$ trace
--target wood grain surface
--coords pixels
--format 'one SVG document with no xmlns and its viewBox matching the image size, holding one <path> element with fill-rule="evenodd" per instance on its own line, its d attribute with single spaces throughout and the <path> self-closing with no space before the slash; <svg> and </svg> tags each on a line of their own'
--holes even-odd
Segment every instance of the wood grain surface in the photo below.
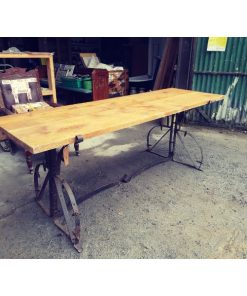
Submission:
<svg viewBox="0 0 247 296">
<path fill-rule="evenodd" d="M 54 55 L 52 54 L 54 53 L 42 52 L 29 52 L 11 53 L 2 53 L 1 51 L 0 56 L 0 58 L 49 58 Z"/>
<path fill-rule="evenodd" d="M 208 104 L 209 103 L 221 100 L 225 96 L 221 95 L 171 88 L 149 92 L 86 103 L 63 106 L 62 107 L 22 114 L 0 117 L 0 129 L 12 140 L 26 150 L 34 154 L 57 148 L 63 145 L 74 143 L 75 136 L 80 135 L 85 139 L 95 137 L 107 133 L 115 131 L 174 114 Z"/>
</svg>

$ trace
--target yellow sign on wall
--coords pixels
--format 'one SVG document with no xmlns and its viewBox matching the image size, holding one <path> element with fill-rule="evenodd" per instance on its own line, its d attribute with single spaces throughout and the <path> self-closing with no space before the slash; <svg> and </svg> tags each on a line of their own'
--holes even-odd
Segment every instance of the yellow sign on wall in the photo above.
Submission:
<svg viewBox="0 0 247 296">
<path fill-rule="evenodd" d="M 227 43 L 227 37 L 209 37 L 208 40 L 207 51 L 221 51 L 221 52 L 225 51 Z"/>
</svg>

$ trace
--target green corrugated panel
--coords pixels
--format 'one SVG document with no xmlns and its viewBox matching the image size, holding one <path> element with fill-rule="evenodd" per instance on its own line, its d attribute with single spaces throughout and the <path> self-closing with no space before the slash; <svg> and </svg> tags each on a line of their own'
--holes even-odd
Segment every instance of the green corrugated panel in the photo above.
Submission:
<svg viewBox="0 0 247 296">
<path fill-rule="evenodd" d="M 238 41 L 239 40 L 236 40 L 240 38 L 233 38 L 233 47 L 231 53 L 231 60 L 230 67 L 229 71 L 232 72 L 239 71 L 236 69 L 237 61 L 238 63 L 236 54 L 237 53 Z"/>
<path fill-rule="evenodd" d="M 238 64 L 236 65 L 238 69 L 238 71 L 241 71 L 242 63 L 243 65 L 243 58 L 247 58 L 242 56 L 244 54 L 243 45 L 244 47 L 244 42 L 243 38 L 239 38 L 239 41 L 236 55 L 237 55 Z"/>
<path fill-rule="evenodd" d="M 208 38 L 197 38 L 196 53 L 194 67 L 194 71 L 205 72 L 203 71 L 224 72 L 241 72 L 247 73 L 247 37 L 228 37 L 227 44 L 225 52 L 208 52 L 207 49 Z M 205 92 L 226 94 L 229 88 L 233 83 L 237 75 L 224 75 L 198 74 L 194 73 L 192 82 L 192 89 Z M 238 81 L 234 89 L 230 93 L 230 106 L 227 111 L 227 114 L 222 118 L 222 122 L 226 123 L 230 117 L 227 115 L 236 113 L 240 114 L 234 120 L 234 124 L 239 125 L 245 118 L 246 112 L 243 107 L 247 105 L 247 76 L 238 76 Z M 213 114 L 216 114 L 221 103 L 217 102 L 203 108 L 211 118 Z M 197 112 L 190 116 L 192 120 L 201 120 Z M 247 116 L 245 125 L 247 126 Z"/>
<path fill-rule="evenodd" d="M 222 71 L 229 71 L 230 67 L 231 59 L 231 55 L 233 48 L 233 38 L 229 38 L 228 41 L 228 43 L 226 48 L 225 55 L 223 51 L 222 53 L 223 55 L 222 60 L 223 58 L 223 67 Z"/>
</svg>

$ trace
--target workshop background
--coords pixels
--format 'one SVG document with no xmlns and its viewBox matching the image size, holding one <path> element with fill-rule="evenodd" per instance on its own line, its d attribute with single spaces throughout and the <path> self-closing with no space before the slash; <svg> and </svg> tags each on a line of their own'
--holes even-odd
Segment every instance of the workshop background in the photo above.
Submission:
<svg viewBox="0 0 247 296">
<path fill-rule="evenodd" d="M 225 98 L 224 103 L 219 102 L 203 107 L 198 110 L 189 112 L 187 116 L 188 121 L 209 125 L 214 125 L 226 127 L 246 129 L 247 125 L 247 98 L 246 94 L 247 82 L 247 37 L 228 37 L 225 50 L 223 51 L 207 51 L 208 37 L 198 38 L 188 38 L 144 37 L 138 38 L 116 37 L 112 38 L 82 37 L 39 38 L 35 37 L 19 38 L 12 37 L 10 38 L 0 38 L 0 51 L 5 50 L 11 47 L 16 47 L 21 51 L 33 51 L 54 52 L 54 62 L 56 63 L 77 65 L 81 62 L 79 52 L 94 52 L 104 63 L 122 66 L 128 70 L 129 78 L 146 75 L 154 80 L 152 86 L 155 86 L 155 80 L 159 71 L 158 66 L 162 64 L 162 56 L 166 55 L 166 59 L 173 62 L 168 68 L 170 72 L 174 71 L 174 76 L 159 86 L 166 87 L 173 86 L 181 88 L 186 88 L 200 91 L 224 94 Z M 7 61 L 14 66 L 26 66 L 32 67 L 34 62 L 30 60 L 27 66 L 28 60 L 20 59 Z M 130 80 L 129 90 L 131 94 L 137 91 L 130 87 L 135 84 Z M 168 42 L 173 42 L 170 46 L 174 51 L 169 50 Z"/>
</svg>

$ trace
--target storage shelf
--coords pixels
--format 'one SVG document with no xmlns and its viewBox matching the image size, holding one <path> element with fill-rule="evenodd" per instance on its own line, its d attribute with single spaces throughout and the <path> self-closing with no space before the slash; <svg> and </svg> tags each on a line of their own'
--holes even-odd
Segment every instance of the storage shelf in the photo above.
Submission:
<svg viewBox="0 0 247 296">
<path fill-rule="evenodd" d="M 53 57 L 53 53 L 36 52 L 29 52 L 13 53 L 3 53 L 1 52 L 0 54 L 0 58 L 32 58 L 50 58 L 52 55 Z"/>
<path fill-rule="evenodd" d="M 75 88 L 69 87 L 62 85 L 62 83 L 58 81 L 56 83 L 56 88 L 61 89 L 67 90 L 71 91 L 76 92 L 87 94 L 92 94 L 92 90 L 89 90 L 81 88 Z M 48 83 L 47 79 L 40 79 L 41 85 L 47 86 L 48 84 Z M 42 93 L 44 96 L 43 92 L 43 88 L 46 92 L 47 90 L 47 95 L 49 95 L 48 93 L 49 89 L 42 87 Z"/>
<path fill-rule="evenodd" d="M 42 94 L 42 96 L 46 96 L 53 95 L 53 91 L 50 89 L 41 87 L 43 88 L 41 88 Z"/>
<path fill-rule="evenodd" d="M 56 91 L 55 78 L 54 68 L 53 55 L 55 55 L 51 52 L 52 53 L 46 52 L 28 52 L 10 53 L 0 52 L 0 59 L 26 58 L 30 59 L 34 58 L 41 59 L 45 59 L 46 61 L 47 72 L 48 80 L 48 88 L 46 89 L 42 89 L 42 95 L 45 96 L 51 96 L 50 100 L 54 103 L 57 103 Z"/>
</svg>

